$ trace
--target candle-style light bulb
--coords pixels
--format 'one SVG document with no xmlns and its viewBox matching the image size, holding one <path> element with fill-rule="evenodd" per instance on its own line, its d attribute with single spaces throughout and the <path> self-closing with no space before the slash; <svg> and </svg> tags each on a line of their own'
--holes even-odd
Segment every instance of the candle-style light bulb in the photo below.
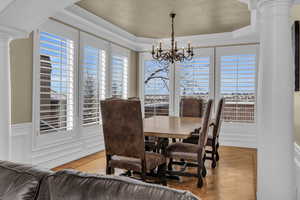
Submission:
<svg viewBox="0 0 300 200">
<path fill-rule="evenodd" d="M 175 51 L 177 51 L 177 41 L 175 41 Z"/>
<path fill-rule="evenodd" d="M 162 50 L 162 43 L 160 41 L 159 45 L 159 49 Z"/>
<path fill-rule="evenodd" d="M 154 45 L 152 45 L 152 54 L 155 54 L 154 47 Z"/>
</svg>

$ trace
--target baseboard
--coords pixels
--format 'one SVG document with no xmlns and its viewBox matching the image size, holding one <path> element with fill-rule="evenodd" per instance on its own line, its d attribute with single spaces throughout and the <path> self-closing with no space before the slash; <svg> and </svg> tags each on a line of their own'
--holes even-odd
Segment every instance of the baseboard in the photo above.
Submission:
<svg viewBox="0 0 300 200">
<path fill-rule="evenodd" d="M 295 155 L 294 162 L 295 160 L 296 172 L 296 178 L 297 194 L 297 200 L 300 200 L 300 146 L 296 143 L 294 143 Z"/>
</svg>

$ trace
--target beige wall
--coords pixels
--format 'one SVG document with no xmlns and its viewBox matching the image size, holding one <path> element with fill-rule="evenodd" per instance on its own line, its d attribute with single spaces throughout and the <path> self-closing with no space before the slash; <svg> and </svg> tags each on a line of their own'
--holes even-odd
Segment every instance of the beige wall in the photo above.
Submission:
<svg viewBox="0 0 300 200">
<path fill-rule="evenodd" d="M 10 45 L 11 67 L 12 101 L 12 124 L 31 122 L 32 120 L 32 76 L 33 76 L 32 72 L 33 68 L 32 69 L 33 63 L 33 40 L 31 35 L 29 39 L 23 39 L 13 40 Z"/>
<path fill-rule="evenodd" d="M 33 38 L 31 35 L 29 39 L 23 39 L 13 40 L 10 45 L 11 61 L 11 70 L 12 92 L 12 124 L 24 123 L 28 122 L 32 122 L 32 90 L 33 68 Z M 138 53 L 131 50 L 130 57 L 131 57 L 129 71 L 129 97 L 133 97 L 137 96 L 137 72 L 138 62 L 137 64 Z"/>
<path fill-rule="evenodd" d="M 129 75 L 129 80 L 128 85 L 129 83 L 129 88 L 128 97 L 137 97 L 138 95 L 138 52 L 132 51 L 130 53 L 130 58 Z"/>
<path fill-rule="evenodd" d="M 295 125 L 295 138 L 297 143 L 300 144 L 300 92 L 295 92 L 294 95 L 294 117 Z M 292 11 L 292 19 L 293 21 L 298 20 L 300 20 L 300 5 L 295 5 L 297 6 L 293 6 Z"/>
</svg>

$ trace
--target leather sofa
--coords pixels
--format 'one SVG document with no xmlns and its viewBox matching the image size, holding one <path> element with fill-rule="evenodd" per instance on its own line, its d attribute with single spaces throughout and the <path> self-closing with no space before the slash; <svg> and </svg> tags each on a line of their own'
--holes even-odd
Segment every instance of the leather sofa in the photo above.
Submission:
<svg viewBox="0 0 300 200">
<path fill-rule="evenodd" d="M 3 200 L 101 200 L 173 200 L 195 200 L 199 199 L 189 192 L 172 189 L 157 185 L 145 183 L 126 177 L 88 174 L 72 170 L 65 170 L 56 172 L 29 165 L 18 164 L 5 161 L 0 161 L 0 199 Z"/>
</svg>

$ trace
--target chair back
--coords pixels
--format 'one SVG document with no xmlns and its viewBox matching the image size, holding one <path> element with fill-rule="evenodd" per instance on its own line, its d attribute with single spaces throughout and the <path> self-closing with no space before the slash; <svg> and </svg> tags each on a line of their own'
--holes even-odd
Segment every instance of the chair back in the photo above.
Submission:
<svg viewBox="0 0 300 200">
<path fill-rule="evenodd" d="M 189 97 L 184 97 L 186 98 L 182 98 L 180 102 L 180 116 L 183 117 L 202 117 L 203 101 L 201 98 Z"/>
<path fill-rule="evenodd" d="M 205 113 L 202 124 L 200 135 L 199 139 L 198 144 L 200 148 L 204 148 L 206 144 L 208 136 L 209 126 L 210 120 L 211 122 L 212 108 L 213 101 L 211 98 L 207 103 Z"/>
<path fill-rule="evenodd" d="M 223 98 L 225 97 L 221 98 L 218 104 L 217 112 L 216 115 L 216 119 L 213 131 L 213 135 L 214 139 L 217 139 L 219 137 L 221 126 L 223 119 L 222 120 L 223 113 L 225 102 L 225 98 Z"/>
<path fill-rule="evenodd" d="M 139 100 L 135 99 L 130 100 L 118 99 L 109 99 L 107 100 L 101 101 L 101 107 L 105 145 L 107 155 L 116 155 L 137 158 L 144 160 L 145 153 L 144 149 L 145 147 L 144 140 L 142 115 L 141 108 L 141 104 Z"/>
</svg>

